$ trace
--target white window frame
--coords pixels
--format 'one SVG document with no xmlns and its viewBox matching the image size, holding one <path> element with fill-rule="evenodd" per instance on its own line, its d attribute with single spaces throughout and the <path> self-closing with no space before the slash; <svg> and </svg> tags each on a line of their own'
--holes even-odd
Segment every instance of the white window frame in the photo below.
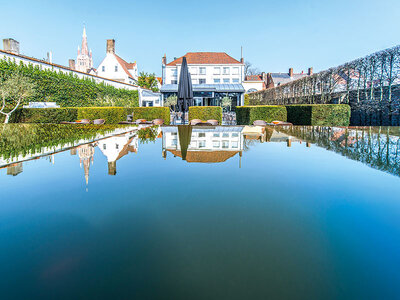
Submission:
<svg viewBox="0 0 400 300">
<path fill-rule="evenodd" d="M 195 75 L 197 75 L 198 69 L 197 67 L 191 67 L 190 70 L 190 74 Z"/>
<path fill-rule="evenodd" d="M 199 67 L 199 75 L 206 75 L 206 67 Z M 202 72 L 203 71 L 205 72 Z"/>
<path fill-rule="evenodd" d="M 223 81 L 223 83 L 229 84 L 230 82 L 230 78 L 224 78 Z"/>
<path fill-rule="evenodd" d="M 232 75 L 239 75 L 239 67 L 233 67 L 232 70 Z"/>
<path fill-rule="evenodd" d="M 215 84 L 221 83 L 221 79 L 219 78 L 215 78 L 214 81 Z"/>
<path fill-rule="evenodd" d="M 223 75 L 230 75 L 230 67 L 223 67 Z"/>
<path fill-rule="evenodd" d="M 214 71 L 213 74 L 216 75 L 220 75 L 221 73 L 221 68 L 219 67 L 214 67 Z"/>
</svg>

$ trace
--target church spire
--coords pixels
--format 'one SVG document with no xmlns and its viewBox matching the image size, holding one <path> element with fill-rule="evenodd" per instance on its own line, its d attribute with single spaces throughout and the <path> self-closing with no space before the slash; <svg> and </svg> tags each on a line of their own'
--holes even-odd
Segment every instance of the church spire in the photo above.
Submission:
<svg viewBox="0 0 400 300">
<path fill-rule="evenodd" d="M 82 42 L 82 49 L 81 53 L 85 55 L 88 55 L 89 54 L 87 38 L 85 25 L 83 29 Z"/>
</svg>

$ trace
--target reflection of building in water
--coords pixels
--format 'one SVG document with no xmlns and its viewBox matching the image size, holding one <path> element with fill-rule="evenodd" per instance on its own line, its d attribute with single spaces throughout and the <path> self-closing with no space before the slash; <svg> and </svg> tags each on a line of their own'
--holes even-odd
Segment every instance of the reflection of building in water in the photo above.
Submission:
<svg viewBox="0 0 400 300">
<path fill-rule="evenodd" d="M 116 161 L 131 152 L 137 153 L 138 149 L 138 139 L 136 133 L 131 132 L 121 135 L 112 137 L 102 140 L 98 142 L 98 146 L 102 152 L 107 158 L 108 162 L 108 175 L 116 175 Z"/>
<path fill-rule="evenodd" d="M 83 164 L 86 183 L 87 184 L 88 184 L 90 163 L 94 164 L 93 163 L 93 160 L 95 148 L 95 144 L 85 144 L 87 145 L 83 145 L 76 148 L 80 159 L 80 164 L 81 168 Z"/>
<path fill-rule="evenodd" d="M 23 167 L 22 163 L 15 163 L 13 164 L 8 166 L 7 169 L 7 175 L 17 176 L 19 174 L 23 172 Z"/>
<path fill-rule="evenodd" d="M 241 155 L 244 145 L 242 133 L 243 126 L 216 126 L 214 127 L 200 128 L 193 127 L 190 145 L 189 145 L 186 157 L 186 162 L 212 163 L 223 162 L 234 156 L 238 153 Z M 163 155 L 165 159 L 168 151 L 175 156 L 182 157 L 179 141 L 178 131 L 177 127 L 163 127 L 162 131 Z"/>
<path fill-rule="evenodd" d="M 262 143 L 265 142 L 286 143 L 287 147 L 291 147 L 292 142 L 297 142 L 302 143 L 302 140 L 295 137 L 293 137 L 282 132 L 278 131 L 271 127 L 257 126 L 245 126 L 242 132 L 243 136 L 246 141 L 256 140 Z"/>
</svg>

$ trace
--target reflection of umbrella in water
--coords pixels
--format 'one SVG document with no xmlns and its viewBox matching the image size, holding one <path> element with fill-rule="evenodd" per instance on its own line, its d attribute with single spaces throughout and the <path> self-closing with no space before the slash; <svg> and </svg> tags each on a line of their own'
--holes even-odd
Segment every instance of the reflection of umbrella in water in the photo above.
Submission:
<svg viewBox="0 0 400 300">
<path fill-rule="evenodd" d="M 183 160 L 186 160 L 187 152 L 189 145 L 191 141 L 192 130 L 192 126 L 190 125 L 179 125 L 178 128 L 179 140 L 182 157 Z"/>
</svg>

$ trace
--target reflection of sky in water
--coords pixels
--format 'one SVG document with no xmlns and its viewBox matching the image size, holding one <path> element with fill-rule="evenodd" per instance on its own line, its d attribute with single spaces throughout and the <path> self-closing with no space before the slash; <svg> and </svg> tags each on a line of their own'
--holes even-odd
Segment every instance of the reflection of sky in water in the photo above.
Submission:
<svg viewBox="0 0 400 300">
<path fill-rule="evenodd" d="M 54 155 L 54 165 L 46 158 L 23 163 L 23 172 L 15 176 L 6 176 L 6 169 L 0 170 L 2 196 L 0 203 L 0 273 L 3 279 L 0 285 L 3 295 L 26 297 L 33 294 L 43 297 L 50 294 L 67 298 L 91 297 L 152 298 L 233 298 L 243 299 L 272 297 L 345 298 L 393 298 L 398 292 L 400 254 L 400 209 L 399 198 L 400 178 L 316 146 L 293 142 L 289 148 L 286 143 L 252 143 L 240 158 L 239 153 L 220 164 L 189 163 L 169 153 L 163 158 L 162 141 L 159 137 L 155 143 L 137 143 L 137 151 L 129 151 L 116 161 L 116 175 L 109 175 L 109 162 L 100 141 L 95 148 L 87 186 L 79 158 L 68 151 Z"/>
</svg>

